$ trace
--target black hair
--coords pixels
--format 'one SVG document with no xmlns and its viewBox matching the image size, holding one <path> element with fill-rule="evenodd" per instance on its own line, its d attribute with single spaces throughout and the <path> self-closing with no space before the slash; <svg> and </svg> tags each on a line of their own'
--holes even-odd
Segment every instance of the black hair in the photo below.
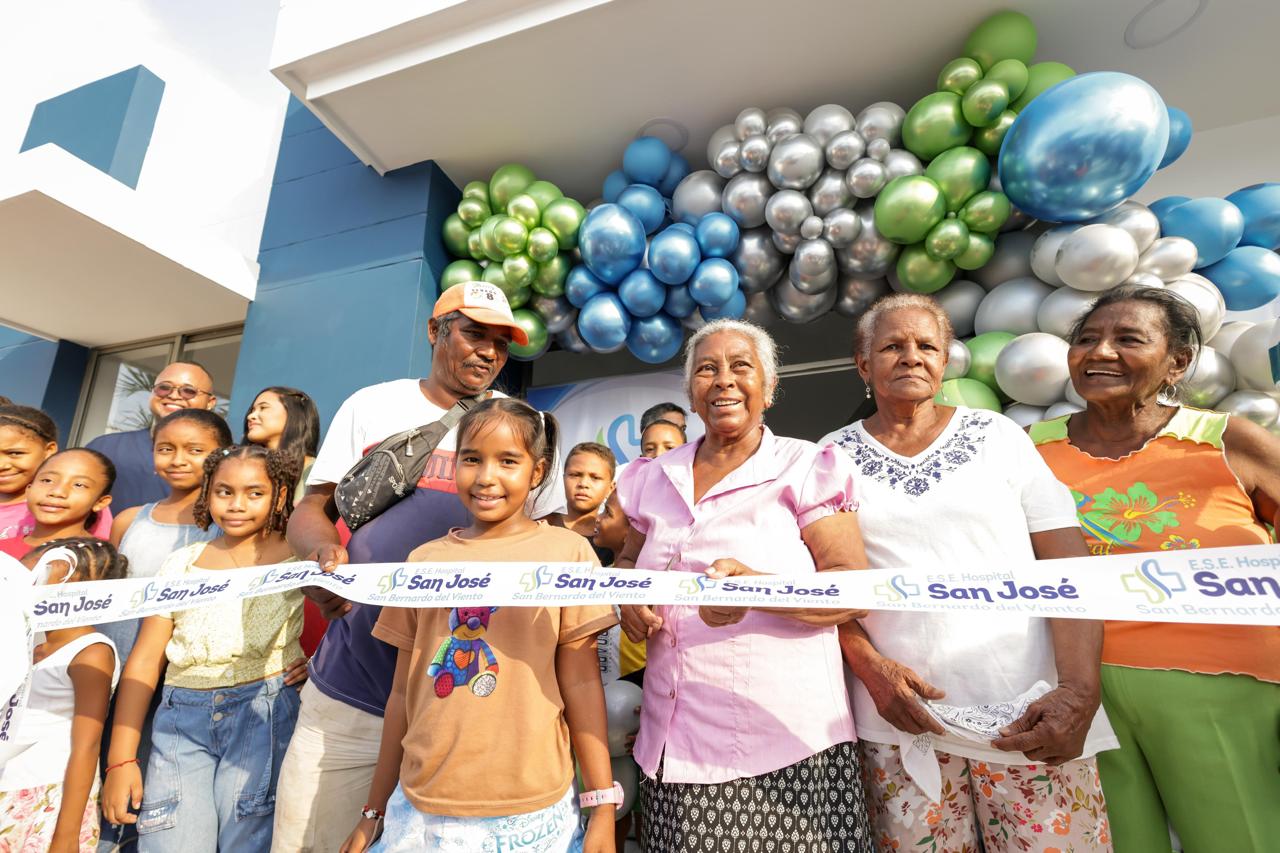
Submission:
<svg viewBox="0 0 1280 853">
<path fill-rule="evenodd" d="M 687 441 L 686 429 L 679 424 L 664 418 L 660 418 L 650 422 L 647 426 L 642 429 L 640 437 L 642 444 L 644 434 L 653 426 L 661 425 L 673 428 L 677 430 L 685 441 Z"/>
<path fill-rule="evenodd" d="M 1124 302 L 1135 302 L 1153 305 L 1160 309 L 1168 348 L 1171 353 L 1190 352 L 1193 361 L 1203 344 L 1197 309 L 1186 299 L 1173 291 L 1161 288 L 1128 285 L 1114 288 L 1103 293 L 1073 324 L 1068 340 L 1073 343 L 1077 341 L 1087 322 L 1099 309 Z"/>
<path fill-rule="evenodd" d="M 494 421 L 506 420 L 512 424 L 525 449 L 535 461 L 542 460 L 545 464 L 544 478 L 531 493 L 538 494 L 552 481 L 559 430 L 557 421 L 551 413 L 541 412 L 523 401 L 508 397 L 494 397 L 480 403 L 465 414 L 458 425 L 456 445 L 459 450 L 463 447 L 464 438 L 482 426 Z"/>
<path fill-rule="evenodd" d="M 245 413 L 243 427 L 243 443 L 247 444 L 248 418 L 256 401 L 262 394 L 270 392 L 277 396 L 286 412 L 285 426 L 279 442 L 279 450 L 296 458 L 301 469 L 306 457 L 317 456 L 320 439 L 320 418 L 314 402 L 306 393 L 298 389 L 284 386 L 268 386 L 255 394 L 249 410 Z"/>
<path fill-rule="evenodd" d="M 231 431 L 224 418 L 211 410 L 192 408 L 181 408 L 164 416 L 152 426 L 152 433 L 153 441 L 162 429 L 174 423 L 185 420 L 189 420 L 215 435 L 217 447 L 224 447 L 232 445 L 234 441 Z"/>
<path fill-rule="evenodd" d="M 285 532 L 293 507 L 293 496 L 300 473 L 298 462 L 290 456 L 280 451 L 271 450 L 261 445 L 248 444 L 227 446 L 215 451 L 206 457 L 203 466 L 204 476 L 200 492 L 193 507 L 193 512 L 197 525 L 205 531 L 214 523 L 209 508 L 209 494 L 214 475 L 221 464 L 230 459 L 256 459 L 262 462 L 272 486 L 271 511 L 265 528 L 267 532 Z"/>
<path fill-rule="evenodd" d="M 613 452 L 606 446 L 597 442 L 581 442 L 572 448 L 565 457 L 565 465 L 566 469 L 572 457 L 578 454 L 585 454 L 594 455 L 605 461 L 609 466 L 611 478 L 616 473 L 617 461 Z"/>
<path fill-rule="evenodd" d="M 665 416 L 671 414 L 678 414 L 683 417 L 687 416 L 685 409 L 672 402 L 662 402 L 650 407 L 641 415 L 640 428 L 641 433 L 657 420 L 669 420 Z"/>
<path fill-rule="evenodd" d="M 48 414 L 37 408 L 10 403 L 6 405 L 0 405 L 0 426 L 13 426 L 23 430 L 44 443 L 58 443 L 58 427 Z"/>
<path fill-rule="evenodd" d="M 203 363 L 187 358 L 181 358 L 167 364 L 165 368 L 175 365 L 185 365 L 195 367 L 206 374 L 212 385 L 213 377 L 211 372 Z M 209 393 L 212 393 L 213 389 L 209 388 Z"/>
<path fill-rule="evenodd" d="M 65 449 L 50 455 L 36 470 L 37 476 L 41 469 L 59 457 L 71 453 L 82 453 L 90 455 L 103 469 L 107 483 L 94 501 L 110 493 L 114 485 L 117 474 L 116 468 L 111 459 L 101 452 L 91 448 L 83 447 L 74 447 Z M 84 523 L 85 529 L 91 529 L 97 522 L 99 515 L 97 511 L 91 511 L 86 518 Z"/>
<path fill-rule="evenodd" d="M 128 558 L 107 541 L 92 537 L 70 537 L 52 540 L 42 544 L 33 549 L 28 556 L 35 560 L 51 549 L 62 547 L 70 550 L 77 558 L 70 581 L 92 581 L 121 579 L 128 576 Z"/>
</svg>

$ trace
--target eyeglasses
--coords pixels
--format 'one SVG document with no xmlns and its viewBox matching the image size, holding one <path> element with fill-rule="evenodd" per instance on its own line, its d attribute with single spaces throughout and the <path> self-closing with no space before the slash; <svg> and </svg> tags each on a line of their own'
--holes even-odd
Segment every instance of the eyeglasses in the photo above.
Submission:
<svg viewBox="0 0 1280 853">
<path fill-rule="evenodd" d="M 171 396 L 176 392 L 179 397 L 184 400 L 192 400 L 197 396 L 203 394 L 211 394 L 211 392 L 199 389 L 189 384 L 178 385 L 168 382 L 159 382 L 153 386 L 152 391 L 154 395 L 160 398 L 167 398 Z"/>
</svg>

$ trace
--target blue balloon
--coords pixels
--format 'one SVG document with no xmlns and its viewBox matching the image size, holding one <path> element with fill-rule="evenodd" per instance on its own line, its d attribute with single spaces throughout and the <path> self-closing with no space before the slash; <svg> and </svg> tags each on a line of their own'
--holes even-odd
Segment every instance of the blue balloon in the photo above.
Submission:
<svg viewBox="0 0 1280 853">
<path fill-rule="evenodd" d="M 664 197 L 671 198 L 677 185 L 690 173 L 691 167 L 687 159 L 680 154 L 673 152 L 671 156 L 671 162 L 658 188 Z"/>
<path fill-rule="evenodd" d="M 1260 183 L 1243 188 L 1227 196 L 1226 200 L 1236 205 L 1244 216 L 1245 226 L 1240 245 L 1261 247 L 1273 250 L 1280 250 L 1280 183 Z"/>
<path fill-rule="evenodd" d="M 653 276 L 649 270 L 641 268 L 632 272 L 619 285 L 618 294 L 623 304 L 633 317 L 649 317 L 661 310 L 667 297 L 667 288 Z"/>
<path fill-rule="evenodd" d="M 1256 246 L 1240 246 L 1229 252 L 1223 259 L 1200 271 L 1203 275 L 1211 280 L 1222 293 L 1228 311 L 1247 311 L 1266 305 L 1280 295 L 1280 256 L 1271 250 Z"/>
<path fill-rule="evenodd" d="M 687 233 L 692 235 L 696 234 L 695 227 L 691 224 L 684 222 L 678 222 L 670 225 L 669 228 L 685 231 Z"/>
<path fill-rule="evenodd" d="M 631 318 L 618 296 L 612 292 L 604 292 L 592 297 L 581 309 L 578 319 L 578 332 L 594 352 L 612 352 L 621 348 L 625 343 L 632 324 Z"/>
<path fill-rule="evenodd" d="M 658 230 L 666 216 L 666 202 L 658 190 L 645 184 L 630 184 L 617 196 L 617 203 L 635 215 L 640 221 L 646 234 L 651 234 Z"/>
<path fill-rule="evenodd" d="M 696 226 L 695 233 L 703 257 L 725 258 L 730 256 L 737 247 L 739 240 L 739 229 L 737 223 L 730 217 L 722 213 L 713 212 L 703 216 Z"/>
<path fill-rule="evenodd" d="M 672 153 L 669 147 L 660 139 L 650 136 L 642 136 L 629 143 L 624 151 L 623 162 L 623 170 L 631 181 L 650 185 L 656 187 L 661 184 L 671 164 Z"/>
<path fill-rule="evenodd" d="M 725 318 L 734 319 L 739 319 L 744 315 L 747 306 L 746 295 L 740 288 L 735 290 L 729 300 L 717 308 L 702 307 L 702 317 L 708 321 Z"/>
<path fill-rule="evenodd" d="M 689 316 L 699 307 L 690 295 L 687 285 L 677 285 L 668 288 L 663 308 L 664 312 L 674 317 L 682 319 Z"/>
<path fill-rule="evenodd" d="M 589 212 L 579 231 L 579 249 L 584 263 L 605 284 L 616 284 L 631 271 L 637 268 L 645 252 L 645 232 L 642 224 L 631 212 L 616 204 L 607 203 L 598 206 Z"/>
<path fill-rule="evenodd" d="M 1143 186 L 1160 165 L 1169 137 L 1169 112 L 1155 89 L 1136 77 L 1116 72 L 1096 72 L 1078 75 L 1053 86 L 1026 105 L 1010 127 L 1001 146 L 998 169 L 1002 189 L 1014 205 L 1036 219 L 1061 222 L 1078 222 L 1097 216 L 1120 204 Z"/>
<path fill-rule="evenodd" d="M 602 199 L 607 203 L 613 203 L 617 201 L 620 194 L 631 182 L 622 170 L 615 170 L 608 175 L 604 180 L 602 188 Z"/>
<path fill-rule="evenodd" d="M 576 307 L 581 308 L 594 296 L 610 289 L 609 286 L 600 281 L 585 265 L 578 264 L 571 269 L 566 278 L 565 285 L 565 295 L 568 301 Z"/>
<path fill-rule="evenodd" d="M 1167 212 L 1180 205 L 1191 200 L 1191 197 L 1176 195 L 1164 197 L 1155 201 L 1148 205 L 1149 209 L 1156 215 L 1158 219 L 1162 218 Z"/>
<path fill-rule="evenodd" d="M 650 364 L 658 364 L 668 361 L 679 352 L 683 339 L 682 327 L 679 321 L 663 313 L 659 313 L 650 317 L 634 320 L 626 340 L 626 344 L 631 353 L 640 360 Z"/>
<path fill-rule="evenodd" d="M 1165 153 L 1159 164 L 1158 168 L 1163 169 L 1177 160 L 1186 150 L 1190 143 L 1193 130 L 1190 116 L 1184 111 L 1175 107 L 1168 107 L 1169 123 L 1169 137 Z"/>
<path fill-rule="evenodd" d="M 730 300 L 738 288 L 739 280 L 737 271 L 729 261 L 721 258 L 710 258 L 699 264 L 689 283 L 689 292 L 694 301 L 704 308 L 718 308 Z"/>
<path fill-rule="evenodd" d="M 1239 244 L 1244 228 L 1244 219 L 1240 210 L 1232 202 L 1216 198 L 1198 198 L 1178 205 L 1159 218 L 1162 236 L 1184 237 L 1196 245 L 1197 257 L 1194 268 L 1200 268 L 1215 263 L 1223 258 Z"/>
<path fill-rule="evenodd" d="M 658 280 L 669 285 L 684 283 L 693 274 L 701 259 L 701 254 L 697 240 L 693 234 L 673 226 L 662 231 L 651 239 L 648 254 L 648 266 Z"/>
</svg>

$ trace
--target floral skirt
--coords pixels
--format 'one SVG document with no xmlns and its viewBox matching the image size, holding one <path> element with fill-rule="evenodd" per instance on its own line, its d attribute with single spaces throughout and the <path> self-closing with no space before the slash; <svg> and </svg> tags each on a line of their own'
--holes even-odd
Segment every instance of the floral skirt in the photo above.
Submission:
<svg viewBox="0 0 1280 853">
<path fill-rule="evenodd" d="M 664 783 L 660 768 L 656 779 L 641 778 L 643 848 L 648 853 L 816 853 L 872 853 L 874 847 L 863 796 L 859 755 L 855 743 L 842 743 L 774 772 L 717 784 Z"/>
<path fill-rule="evenodd" d="M 48 853 L 61 807 L 62 783 L 54 783 L 45 786 L 0 792 L 0 853 Z M 95 780 L 80 823 L 79 846 L 80 853 L 94 853 L 99 839 L 98 781 L 95 774 Z"/>
</svg>

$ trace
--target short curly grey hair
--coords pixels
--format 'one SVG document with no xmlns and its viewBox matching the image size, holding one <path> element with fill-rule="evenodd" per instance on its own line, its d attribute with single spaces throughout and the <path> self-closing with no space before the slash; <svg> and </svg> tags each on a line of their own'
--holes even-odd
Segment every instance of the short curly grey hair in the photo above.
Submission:
<svg viewBox="0 0 1280 853">
<path fill-rule="evenodd" d="M 884 315 L 894 311 L 911 309 L 922 310 L 933 315 L 944 338 L 944 352 L 954 339 L 954 331 L 948 316 L 937 301 L 929 296 L 913 293 L 893 293 L 878 299 L 858 320 L 855 330 L 853 348 L 855 358 L 870 358 L 871 345 L 879 322 Z"/>
<path fill-rule="evenodd" d="M 777 386 L 780 363 L 777 345 L 773 338 L 762 328 L 746 321 L 724 318 L 708 322 L 694 333 L 687 341 L 685 351 L 684 374 L 686 393 L 691 397 L 694 360 L 698 346 L 711 336 L 721 333 L 733 333 L 745 338 L 753 347 L 759 360 L 764 380 L 766 405 L 772 404 Z"/>
</svg>

